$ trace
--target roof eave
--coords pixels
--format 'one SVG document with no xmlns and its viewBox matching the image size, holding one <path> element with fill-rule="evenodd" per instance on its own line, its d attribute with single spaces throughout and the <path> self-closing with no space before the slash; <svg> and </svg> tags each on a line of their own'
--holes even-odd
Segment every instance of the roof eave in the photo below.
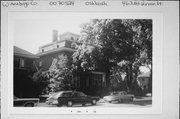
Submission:
<svg viewBox="0 0 180 119">
<path fill-rule="evenodd" d="M 23 54 L 14 53 L 14 56 L 18 56 L 28 58 L 34 59 L 38 59 L 40 57 L 36 56 L 32 56 Z"/>
<path fill-rule="evenodd" d="M 50 54 L 55 53 L 61 51 L 66 51 L 75 52 L 77 50 L 65 47 L 61 47 L 63 48 L 58 49 L 45 52 L 37 54 L 36 54 L 38 57 Z"/>
</svg>

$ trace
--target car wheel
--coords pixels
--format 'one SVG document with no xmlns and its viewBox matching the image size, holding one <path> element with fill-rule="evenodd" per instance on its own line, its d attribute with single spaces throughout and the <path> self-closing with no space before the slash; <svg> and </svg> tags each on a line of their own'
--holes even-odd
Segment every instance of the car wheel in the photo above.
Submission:
<svg viewBox="0 0 180 119">
<path fill-rule="evenodd" d="M 109 101 L 109 103 L 112 103 L 112 101 Z"/>
<path fill-rule="evenodd" d="M 85 106 L 85 103 L 83 103 L 82 106 Z"/>
<path fill-rule="evenodd" d="M 134 99 L 132 96 L 131 99 L 132 103 Z"/>
<path fill-rule="evenodd" d="M 72 107 L 73 104 L 72 101 L 68 101 L 67 104 L 68 107 Z"/>
<path fill-rule="evenodd" d="M 32 103 L 29 103 L 25 104 L 25 107 L 34 107 L 34 104 Z"/>
<path fill-rule="evenodd" d="M 92 105 L 96 105 L 97 102 L 94 98 L 92 101 Z"/>
</svg>

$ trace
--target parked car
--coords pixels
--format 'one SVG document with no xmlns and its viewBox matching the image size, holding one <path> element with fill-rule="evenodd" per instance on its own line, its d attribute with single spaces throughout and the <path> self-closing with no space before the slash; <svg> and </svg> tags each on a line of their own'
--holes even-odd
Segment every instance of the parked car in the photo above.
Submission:
<svg viewBox="0 0 180 119">
<path fill-rule="evenodd" d="M 88 96 L 82 92 L 76 91 L 61 91 L 63 92 L 59 93 L 60 94 L 58 98 L 58 106 L 66 105 L 66 106 L 70 107 L 74 104 L 82 104 L 83 106 L 88 103 L 91 103 L 92 105 L 96 105 L 97 101 L 101 100 L 100 99 L 99 97 L 92 96 Z"/>
<path fill-rule="evenodd" d="M 60 96 L 63 92 L 61 90 L 60 92 L 56 92 L 50 95 L 46 100 L 46 104 L 51 105 L 52 104 L 53 105 L 57 105 L 58 103 L 58 97 L 60 97 Z"/>
<path fill-rule="evenodd" d="M 125 100 L 133 101 L 134 97 L 134 95 L 132 94 L 127 94 L 127 92 L 123 91 L 113 91 L 115 92 L 111 92 L 110 95 L 106 96 L 102 99 L 104 99 L 104 101 L 111 103 L 113 101 L 123 102 Z"/>
<path fill-rule="evenodd" d="M 15 95 L 14 98 L 14 106 L 19 107 L 33 107 L 38 105 L 39 103 L 39 98 L 17 98 Z"/>
</svg>

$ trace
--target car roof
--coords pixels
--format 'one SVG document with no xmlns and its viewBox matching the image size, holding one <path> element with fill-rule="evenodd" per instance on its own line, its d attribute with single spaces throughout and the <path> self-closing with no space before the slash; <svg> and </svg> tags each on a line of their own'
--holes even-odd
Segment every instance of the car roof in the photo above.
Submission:
<svg viewBox="0 0 180 119">
<path fill-rule="evenodd" d="M 64 91 L 54 92 L 54 94 L 63 93 L 73 93 L 71 92 L 78 93 L 84 93 L 80 91 L 76 91 L 68 90 L 66 91 Z"/>
<path fill-rule="evenodd" d="M 127 92 L 125 91 L 111 91 L 114 92 Z"/>
<path fill-rule="evenodd" d="M 113 93 L 123 93 L 127 91 L 112 91 L 114 92 L 110 92 Z"/>
<path fill-rule="evenodd" d="M 55 94 L 60 93 L 64 93 L 75 92 L 73 91 L 59 91 L 54 93 L 57 93 Z"/>
</svg>

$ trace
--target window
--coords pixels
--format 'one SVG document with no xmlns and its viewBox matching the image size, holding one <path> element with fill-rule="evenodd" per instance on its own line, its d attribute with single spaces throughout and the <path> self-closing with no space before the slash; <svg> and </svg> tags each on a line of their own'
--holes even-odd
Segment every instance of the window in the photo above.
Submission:
<svg viewBox="0 0 180 119">
<path fill-rule="evenodd" d="M 109 94 L 111 95 L 118 95 L 120 93 L 116 92 L 112 92 L 112 93 Z"/>
<path fill-rule="evenodd" d="M 74 40 L 73 36 L 72 38 L 71 36 L 71 40 Z"/>
<path fill-rule="evenodd" d="M 62 97 L 71 97 L 72 94 L 70 92 L 68 93 L 64 93 L 63 92 Z"/>
<path fill-rule="evenodd" d="M 83 94 L 85 93 L 79 92 L 77 93 L 77 97 L 85 97 L 87 95 Z"/>
<path fill-rule="evenodd" d="M 104 74 L 102 77 L 102 86 L 105 87 L 106 87 L 106 79 Z"/>
<path fill-rule="evenodd" d="M 44 49 L 42 49 L 42 52 L 44 52 Z"/>
<path fill-rule="evenodd" d="M 58 48 L 65 47 L 65 41 L 58 43 L 57 46 Z"/>
<path fill-rule="evenodd" d="M 86 81 L 86 87 L 89 87 L 89 78 L 87 78 Z"/>
<path fill-rule="evenodd" d="M 101 87 L 102 85 L 102 77 L 103 79 L 102 74 L 93 74 L 92 77 L 93 81 L 92 85 L 95 87 Z"/>
<path fill-rule="evenodd" d="M 20 66 L 20 62 L 19 58 L 14 58 L 14 67 L 19 67 Z"/>
<path fill-rule="evenodd" d="M 42 65 L 42 61 L 39 62 L 39 67 L 43 66 Z"/>
<path fill-rule="evenodd" d="M 25 67 L 25 60 L 24 59 L 20 59 L 20 67 L 23 68 Z"/>
<path fill-rule="evenodd" d="M 74 43 L 71 43 L 71 48 L 75 49 L 76 47 L 76 43 L 72 42 Z"/>
<path fill-rule="evenodd" d="M 122 92 L 120 92 L 120 95 L 124 95 L 124 93 Z"/>
</svg>

